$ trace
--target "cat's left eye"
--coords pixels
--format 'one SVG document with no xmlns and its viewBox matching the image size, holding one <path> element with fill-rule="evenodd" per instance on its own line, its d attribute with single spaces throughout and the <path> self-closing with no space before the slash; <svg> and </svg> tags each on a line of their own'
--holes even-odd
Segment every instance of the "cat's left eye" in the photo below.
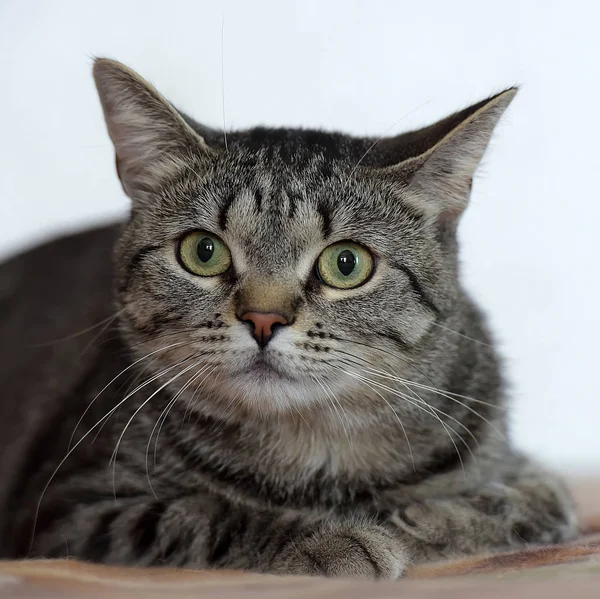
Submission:
<svg viewBox="0 0 600 599">
<path fill-rule="evenodd" d="M 324 250 L 319 257 L 316 266 L 316 273 L 320 280 L 329 286 L 340 289 L 349 289 L 357 287 L 367 281 L 373 271 L 374 263 L 372 254 L 362 246 L 349 241 L 332 244 Z"/>
<path fill-rule="evenodd" d="M 220 238 L 213 234 L 201 231 L 188 233 L 181 241 L 178 248 L 179 258 L 183 266 L 190 272 L 195 275 L 208 277 L 222 274 L 230 268 L 231 264 L 231 254 L 228 248 Z"/>
</svg>

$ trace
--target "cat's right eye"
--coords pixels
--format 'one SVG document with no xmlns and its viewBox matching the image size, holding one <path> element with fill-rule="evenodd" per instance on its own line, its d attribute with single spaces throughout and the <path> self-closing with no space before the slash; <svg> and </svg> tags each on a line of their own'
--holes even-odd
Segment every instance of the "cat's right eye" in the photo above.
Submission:
<svg viewBox="0 0 600 599">
<path fill-rule="evenodd" d="M 228 247 L 221 239 L 214 234 L 202 231 L 197 231 L 187 234 L 181 241 L 178 248 L 178 256 L 183 267 L 194 275 L 210 277 L 222 274 L 228 270 L 232 263 L 231 254 Z"/>
<path fill-rule="evenodd" d="M 334 243 L 325 249 L 318 258 L 315 268 L 318 278 L 327 285 L 339 289 L 349 289 L 357 287 L 367 281 L 373 272 L 374 264 L 373 256 L 365 247 L 350 241 Z"/>
</svg>

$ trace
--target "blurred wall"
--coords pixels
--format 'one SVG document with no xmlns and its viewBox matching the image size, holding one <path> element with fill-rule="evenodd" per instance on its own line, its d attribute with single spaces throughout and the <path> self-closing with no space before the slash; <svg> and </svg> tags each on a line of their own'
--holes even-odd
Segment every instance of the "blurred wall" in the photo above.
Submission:
<svg viewBox="0 0 600 599">
<path fill-rule="evenodd" d="M 514 399 L 512 428 L 517 444 L 549 463 L 564 469 L 600 469 L 600 393 L 594 384 L 599 365 L 600 196 L 596 179 L 600 170 L 598 101 L 600 89 L 599 3 L 579 1 L 383 1 L 161 1 L 1 0 L 0 17 L 0 256 L 8 255 L 45 237 L 122 215 L 129 208 L 114 172 L 113 157 L 90 75 L 92 55 L 116 57 L 139 71 L 180 107 L 211 126 L 223 126 L 222 90 L 228 129 L 258 124 L 317 126 L 363 134 L 392 133 L 419 126 L 518 82 L 523 88 L 501 124 L 475 183 L 472 202 L 461 226 L 465 282 L 488 311 L 505 356 Z"/>
</svg>

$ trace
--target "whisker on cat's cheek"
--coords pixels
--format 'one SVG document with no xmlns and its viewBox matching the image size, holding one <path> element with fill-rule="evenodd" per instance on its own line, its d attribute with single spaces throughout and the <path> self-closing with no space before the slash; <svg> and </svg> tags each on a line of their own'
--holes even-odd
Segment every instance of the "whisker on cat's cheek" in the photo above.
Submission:
<svg viewBox="0 0 600 599">
<path fill-rule="evenodd" d="M 498 120 L 517 92 L 512 88 L 455 113 L 430 126 L 393 137 L 359 137 L 316 130 L 262 127 L 222 133 L 193 121 L 126 65 L 98 58 L 93 70 L 123 189 L 132 201 L 128 221 L 57 239 L 0 264 L 1 302 L 10 318 L 0 321 L 0 329 L 8 332 L 2 373 L 0 553 L 8 559 L 65 557 L 120 565 L 249 570 L 266 573 L 398 579 L 411 562 L 459 557 L 478 551 L 512 550 L 525 541 L 550 543 L 574 537 L 577 527 L 568 496 L 557 481 L 526 460 L 505 437 L 504 387 L 500 364 L 481 312 L 464 290 L 460 277 L 457 230 L 471 193 L 472 180 Z M 31 345 L 32 335 L 59 341 Z"/>
<path fill-rule="evenodd" d="M 175 405 L 175 404 L 185 392 L 187 388 L 195 382 L 206 370 L 212 367 L 205 365 L 199 368 L 182 386 L 179 390 L 168 403 L 157 419 L 155 424 L 150 433 L 146 449 L 145 464 L 147 479 L 150 487 L 155 497 L 156 497 L 152 484 L 148 466 L 148 460 L 150 444 L 155 431 L 158 427 L 156 434 L 154 446 L 154 471 L 156 474 L 158 445 L 161 429 L 168 416 L 169 412 Z M 201 383 L 196 387 L 195 392 L 199 389 Z M 215 367 L 213 366 L 209 374 Z"/>
</svg>

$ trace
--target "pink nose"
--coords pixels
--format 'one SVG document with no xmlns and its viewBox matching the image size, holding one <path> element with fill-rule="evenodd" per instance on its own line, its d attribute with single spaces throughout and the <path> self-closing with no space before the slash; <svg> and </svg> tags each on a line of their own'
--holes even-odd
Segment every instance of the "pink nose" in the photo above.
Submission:
<svg viewBox="0 0 600 599">
<path fill-rule="evenodd" d="M 276 313 L 248 312 L 241 315 L 241 320 L 250 323 L 253 328 L 253 335 L 260 347 L 265 347 L 273 335 L 273 329 L 274 325 L 287 325 L 288 321 L 283 315 Z"/>
</svg>

